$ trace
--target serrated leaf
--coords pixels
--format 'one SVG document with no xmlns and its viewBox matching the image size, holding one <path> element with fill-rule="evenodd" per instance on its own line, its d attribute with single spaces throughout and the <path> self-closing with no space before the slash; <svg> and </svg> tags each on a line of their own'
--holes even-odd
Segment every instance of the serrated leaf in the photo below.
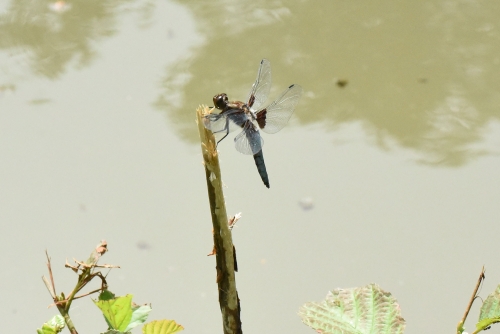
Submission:
<svg viewBox="0 0 500 334">
<path fill-rule="evenodd" d="M 43 324 L 41 329 L 37 329 L 37 334 L 55 334 L 59 333 L 64 329 L 65 325 L 64 319 L 61 315 L 57 315 L 45 323 Z"/>
<path fill-rule="evenodd" d="M 304 304 L 299 312 L 303 322 L 317 331 L 326 334 L 396 334 L 403 333 L 405 326 L 405 320 L 401 317 L 399 305 L 396 300 L 390 293 L 383 290 L 376 284 L 370 284 L 364 287 L 347 289 L 336 289 L 328 293 L 325 301 L 318 303 L 312 302 Z"/>
<path fill-rule="evenodd" d="M 143 326 L 142 329 L 143 334 L 169 334 L 176 333 L 183 330 L 185 328 L 184 327 L 178 324 L 173 320 L 157 320 L 149 323 Z"/>
<path fill-rule="evenodd" d="M 122 297 L 118 297 L 113 299 L 105 300 L 94 301 L 95 304 L 100 308 L 106 319 L 111 328 L 117 330 L 124 332 L 130 322 L 132 317 L 132 309 L 131 305 L 133 296 L 130 294 L 127 295 Z"/>
<path fill-rule="evenodd" d="M 129 324 L 126 329 L 126 331 L 129 331 L 138 326 L 142 324 L 146 321 L 148 316 L 152 309 L 151 306 L 147 305 L 140 305 L 142 306 L 137 305 L 137 306 L 132 307 L 133 312 L 131 320 Z"/>
<path fill-rule="evenodd" d="M 483 303 L 481 307 L 478 323 L 476 325 L 476 331 L 480 330 L 484 330 L 486 327 L 490 326 L 495 323 L 500 322 L 500 285 L 498 285 L 495 291 L 488 296 Z"/>
</svg>

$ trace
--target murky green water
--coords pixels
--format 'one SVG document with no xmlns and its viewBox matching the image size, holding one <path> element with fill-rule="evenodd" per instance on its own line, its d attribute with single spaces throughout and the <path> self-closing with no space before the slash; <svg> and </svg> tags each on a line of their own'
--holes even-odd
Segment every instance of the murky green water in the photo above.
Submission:
<svg viewBox="0 0 500 334">
<path fill-rule="evenodd" d="M 253 82 L 260 59 L 269 58 L 273 67 L 272 99 L 294 82 L 306 90 L 289 125 L 276 135 L 264 135 L 264 153 L 271 184 L 269 191 L 263 186 L 251 158 L 237 153 L 230 138 L 219 145 L 229 213 L 244 213 L 234 233 L 240 271 L 237 276 L 244 331 L 310 333 L 295 313 L 303 302 L 322 299 L 330 289 L 377 283 L 397 297 L 410 334 L 428 330 L 453 331 L 465 308 L 482 265 L 487 265 L 486 280 L 481 295 L 486 296 L 500 281 L 500 269 L 493 241 L 500 215 L 499 147 L 500 141 L 500 39 L 498 23 L 500 3 L 477 1 L 371 2 L 161 1 L 5 1 L 0 6 L 0 223 L 2 227 L 2 294 L 7 302 L 0 306 L 7 332 L 30 332 L 56 313 L 40 278 L 45 272 L 44 249 L 52 254 L 58 290 L 71 290 L 71 273 L 62 268 L 66 257 L 86 258 L 99 239 L 108 239 L 110 252 L 105 260 L 123 267 L 110 273 L 109 285 L 116 294 L 133 293 L 137 303 L 153 302 L 152 318 L 172 318 L 198 334 L 221 331 L 213 259 L 205 256 L 211 249 L 211 227 L 193 110 L 200 104 L 211 104 L 212 95 L 225 91 L 232 99 L 244 99 Z M 88 300 L 76 303 L 72 314 L 81 334 L 105 330 L 99 320 L 98 310 Z"/>
</svg>

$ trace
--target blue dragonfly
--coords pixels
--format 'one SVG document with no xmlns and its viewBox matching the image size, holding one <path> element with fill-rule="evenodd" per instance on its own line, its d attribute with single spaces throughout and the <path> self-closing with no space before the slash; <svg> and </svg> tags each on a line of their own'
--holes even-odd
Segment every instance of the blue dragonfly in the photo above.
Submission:
<svg viewBox="0 0 500 334">
<path fill-rule="evenodd" d="M 268 175 L 264 161 L 262 150 L 264 142 L 258 129 L 271 134 L 280 131 L 288 122 L 302 94 L 303 90 L 301 86 L 294 84 L 290 86 L 274 101 L 266 107 L 262 108 L 270 92 L 271 86 L 271 66 L 269 60 L 263 59 L 260 64 L 256 80 L 251 89 L 245 102 L 237 101 L 229 101 L 225 93 L 218 94 L 213 97 L 213 102 L 216 109 L 221 111 L 217 114 L 212 113 L 204 117 L 204 126 L 218 136 L 223 135 L 217 142 L 218 145 L 231 131 L 238 129 L 243 130 L 234 138 L 236 149 L 242 154 L 253 155 L 255 163 L 262 180 L 266 187 L 270 187 Z"/>
</svg>

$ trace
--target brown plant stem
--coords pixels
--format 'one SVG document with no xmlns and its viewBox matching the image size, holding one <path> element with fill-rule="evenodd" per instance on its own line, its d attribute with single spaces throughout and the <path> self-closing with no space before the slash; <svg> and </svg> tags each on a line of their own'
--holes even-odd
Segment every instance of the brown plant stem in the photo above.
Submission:
<svg viewBox="0 0 500 334">
<path fill-rule="evenodd" d="M 228 225 L 228 220 L 222 188 L 221 174 L 215 140 L 213 134 L 203 126 L 203 116 L 209 113 L 209 108 L 205 106 L 201 106 L 197 108 L 197 121 L 205 170 L 208 193 L 213 226 L 214 245 L 216 253 L 216 262 L 217 280 L 219 295 L 219 301 L 223 322 L 223 329 L 225 334 L 241 334 L 240 304 L 236 288 L 235 275 L 235 266 L 232 237 Z"/>
<path fill-rule="evenodd" d="M 485 279 L 485 274 L 484 266 L 483 266 L 477 282 L 475 288 L 471 297 L 468 305 L 462 318 L 459 322 L 457 326 L 457 334 L 462 334 L 464 330 L 464 324 L 469 313 L 473 303 L 477 295 L 477 291 L 478 291 L 482 281 Z"/>
<path fill-rule="evenodd" d="M 78 333 L 69 315 L 69 306 L 68 309 L 67 311 L 65 307 L 67 303 L 59 304 L 60 301 L 59 298 L 56 294 L 55 283 L 51 267 L 51 263 L 50 258 L 46 250 L 47 262 L 48 260 L 47 265 L 50 277 L 51 289 L 49 289 L 49 293 L 50 292 L 57 307 L 60 313 L 63 317 L 68 328 L 71 334 L 78 334 Z"/>
<path fill-rule="evenodd" d="M 67 327 L 72 334 L 78 334 L 78 333 L 69 315 L 69 311 L 73 300 L 107 289 L 106 277 L 99 271 L 94 271 L 95 268 L 113 268 L 120 267 L 111 265 L 97 265 L 97 262 L 102 255 L 107 251 L 107 244 L 105 240 L 102 240 L 92 253 L 89 259 L 85 262 L 80 262 L 75 260 L 76 265 L 74 266 L 69 265 L 66 260 L 66 267 L 72 269 L 78 276 L 78 280 L 74 288 L 66 298 L 62 292 L 59 297 L 56 293 L 55 283 L 51 266 L 51 261 L 46 250 L 47 261 L 47 265 L 49 273 L 50 281 L 47 278 L 43 277 L 42 278 L 53 299 L 55 305 L 64 319 Z M 101 280 L 101 288 L 86 293 L 78 296 L 75 295 L 82 290 L 94 277 L 99 277 Z"/>
</svg>

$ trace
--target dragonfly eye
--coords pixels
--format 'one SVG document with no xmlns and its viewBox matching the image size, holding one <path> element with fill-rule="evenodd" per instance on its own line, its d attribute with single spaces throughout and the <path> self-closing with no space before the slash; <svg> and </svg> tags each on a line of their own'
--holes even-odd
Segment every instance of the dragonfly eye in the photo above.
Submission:
<svg viewBox="0 0 500 334">
<path fill-rule="evenodd" d="M 227 104 L 228 100 L 228 98 L 226 94 L 224 93 L 220 94 L 219 94 L 213 97 L 213 101 L 214 105 L 217 109 L 221 109 L 221 110 L 225 108 Z"/>
</svg>

